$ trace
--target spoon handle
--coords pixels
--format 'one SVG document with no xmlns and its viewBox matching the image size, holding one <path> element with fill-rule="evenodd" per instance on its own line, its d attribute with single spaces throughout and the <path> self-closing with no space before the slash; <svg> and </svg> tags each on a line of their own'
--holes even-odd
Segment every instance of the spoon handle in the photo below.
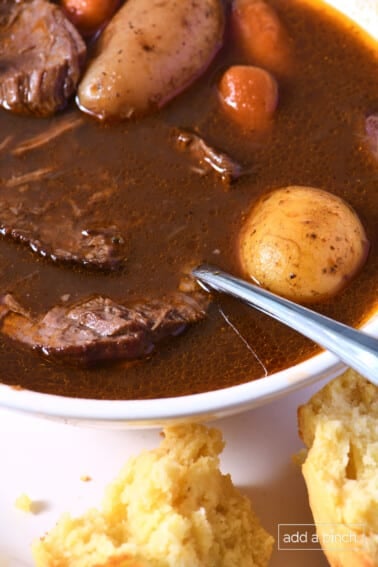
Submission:
<svg viewBox="0 0 378 567">
<path fill-rule="evenodd" d="M 237 278 L 210 265 L 201 265 L 193 271 L 193 275 L 202 283 L 217 291 L 225 292 L 243 301 L 301 333 L 334 354 L 347 365 L 363 375 L 373 383 L 378 386 L 378 340 L 366 334 L 272 293 L 253 284 Z"/>
</svg>

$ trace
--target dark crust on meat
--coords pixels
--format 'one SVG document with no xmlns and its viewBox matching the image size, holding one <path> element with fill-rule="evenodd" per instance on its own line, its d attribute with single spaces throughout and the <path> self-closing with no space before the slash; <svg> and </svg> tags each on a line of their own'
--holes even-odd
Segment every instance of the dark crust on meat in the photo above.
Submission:
<svg viewBox="0 0 378 567">
<path fill-rule="evenodd" d="M 50 356 L 69 362 L 88 366 L 101 362 L 138 359 L 151 353 L 157 343 L 170 336 L 175 336 L 183 332 L 188 326 L 202 319 L 205 315 L 209 302 L 208 296 L 198 292 L 191 294 L 178 293 L 162 300 L 151 300 L 127 306 L 113 301 L 107 297 L 95 296 L 72 305 L 57 305 L 40 317 L 32 317 L 9 293 L 0 297 L 0 310 L 1 332 L 12 339 Z"/>
<path fill-rule="evenodd" d="M 86 54 L 86 46 L 80 35 L 58 6 L 44 0 L 25 0 L 18 2 L 11 0 L 0 0 L 0 104 L 5 108 L 21 114 L 32 114 L 40 116 L 48 116 L 64 107 L 75 91 L 80 78 Z"/>
</svg>

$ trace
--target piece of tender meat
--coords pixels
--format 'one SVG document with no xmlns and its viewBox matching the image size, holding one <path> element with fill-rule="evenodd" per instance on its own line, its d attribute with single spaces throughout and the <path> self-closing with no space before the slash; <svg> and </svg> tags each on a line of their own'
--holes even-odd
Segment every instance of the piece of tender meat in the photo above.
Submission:
<svg viewBox="0 0 378 567">
<path fill-rule="evenodd" d="M 3 181 L 0 197 L 0 234 L 29 246 L 35 253 L 54 261 L 73 262 L 83 266 L 111 270 L 119 269 L 124 265 L 130 246 L 115 224 L 105 224 L 103 210 L 106 203 L 101 207 L 89 202 L 81 206 L 63 194 L 50 200 L 45 198 L 50 192 L 38 182 L 43 178 L 45 183 L 54 173 L 48 168 L 34 171 Z"/>
<path fill-rule="evenodd" d="M 194 169 L 203 175 L 213 171 L 224 183 L 229 184 L 235 181 L 242 175 L 246 173 L 242 166 L 225 153 L 212 147 L 200 136 L 187 130 L 178 129 L 173 132 L 174 139 L 178 149 L 187 151 L 194 160 L 197 167 Z"/>
<path fill-rule="evenodd" d="M 86 46 L 80 35 L 58 6 L 45 0 L 24 0 L 20 2 L 12 0 L 1 0 L 0 7 L 0 104 L 5 108 L 18 113 L 48 116 L 65 106 L 67 101 L 75 92 L 81 73 L 86 53 Z"/>
<path fill-rule="evenodd" d="M 370 149 L 374 157 L 378 160 L 378 114 L 374 114 L 367 117 L 365 123 L 365 130 Z"/>
<path fill-rule="evenodd" d="M 9 294 L 0 297 L 0 310 L 1 332 L 10 338 L 41 352 L 45 355 L 63 359 L 68 362 L 85 365 L 92 365 L 99 362 L 136 359 L 150 354 L 157 343 L 170 336 L 175 336 L 181 333 L 191 324 L 202 319 L 205 315 L 209 301 L 208 297 L 200 292 L 190 294 L 177 293 L 163 300 L 151 300 L 131 305 L 118 304 L 107 297 L 96 296 L 68 306 L 56 306 L 40 317 L 33 317 Z"/>
</svg>

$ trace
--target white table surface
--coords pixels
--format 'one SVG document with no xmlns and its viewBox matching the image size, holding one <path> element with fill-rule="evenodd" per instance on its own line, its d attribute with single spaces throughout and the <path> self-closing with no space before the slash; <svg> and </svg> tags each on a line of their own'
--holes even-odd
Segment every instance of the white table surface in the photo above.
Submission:
<svg viewBox="0 0 378 567">
<path fill-rule="evenodd" d="M 0 567 L 32 567 L 30 545 L 33 539 L 40 536 L 55 524 L 62 512 L 67 511 L 77 514 L 89 507 L 100 504 L 104 486 L 112 480 L 130 455 L 158 445 L 160 441 L 159 430 L 116 430 L 82 427 L 0 410 Z M 284 398 L 259 408 L 217 421 L 213 424 L 222 430 L 227 445 L 221 459 L 222 472 L 231 474 L 235 484 L 252 499 L 253 505 L 265 528 L 277 537 L 278 523 L 290 524 L 312 523 L 304 482 L 299 468 L 292 461 L 292 456 L 303 446 L 297 435 L 296 414 L 297 406 L 308 399 L 320 384 L 293 393 Z M 270 567 L 325 567 L 328 565 L 321 551 L 279 551 L 276 544 Z M 15 508 L 15 499 L 24 492 L 36 503 L 37 513 L 29 514 Z M 93 480 L 83 483 L 82 476 L 87 474 Z"/>
</svg>

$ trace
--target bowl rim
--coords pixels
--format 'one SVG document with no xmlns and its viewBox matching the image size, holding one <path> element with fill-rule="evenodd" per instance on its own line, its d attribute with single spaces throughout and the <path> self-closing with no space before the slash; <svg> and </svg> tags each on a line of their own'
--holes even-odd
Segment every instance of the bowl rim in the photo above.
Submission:
<svg viewBox="0 0 378 567">
<path fill-rule="evenodd" d="M 84 398 L 73 398 L 37 392 L 0 383 L 0 409 L 4 408 L 67 421 L 73 421 L 104 424 L 108 422 L 113 424 L 142 427 L 156 426 L 167 422 L 198 419 L 211 419 L 233 414 L 267 403 L 272 400 L 324 378 L 333 378 L 340 374 L 345 368 L 338 358 L 329 352 L 322 352 L 298 364 L 268 376 L 234 386 L 202 393 L 168 398 L 159 398 L 143 400 L 100 400 Z M 374 0 L 301 0 L 320 8 L 332 8 L 347 17 L 363 31 L 363 37 L 378 40 L 378 29 L 374 24 L 374 15 L 378 14 L 378 3 Z M 378 306 L 362 326 L 361 330 L 378 338 Z"/>
</svg>

